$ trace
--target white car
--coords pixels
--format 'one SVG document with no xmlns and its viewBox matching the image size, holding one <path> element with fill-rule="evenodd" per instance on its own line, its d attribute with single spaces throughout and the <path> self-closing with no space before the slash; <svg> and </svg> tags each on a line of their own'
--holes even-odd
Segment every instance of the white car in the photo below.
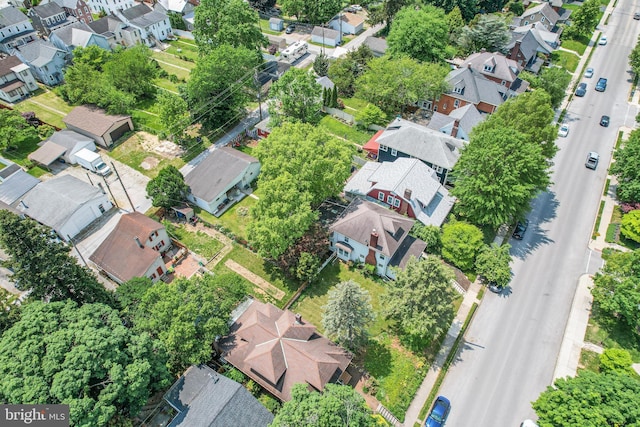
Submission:
<svg viewBox="0 0 640 427">
<path fill-rule="evenodd" d="M 356 11 L 362 11 L 362 7 L 359 5 L 351 5 L 351 8 Z"/>
<path fill-rule="evenodd" d="M 594 69 L 592 68 L 587 68 L 584 75 L 585 78 L 592 78 L 594 74 Z"/>
<path fill-rule="evenodd" d="M 598 43 L 599 45 L 603 46 L 607 44 L 607 37 L 603 35 L 600 39 Z"/>
<path fill-rule="evenodd" d="M 567 136 L 569 132 L 569 126 L 565 124 L 563 124 L 560 128 L 558 132 L 558 136 L 563 137 L 567 137 Z"/>
</svg>

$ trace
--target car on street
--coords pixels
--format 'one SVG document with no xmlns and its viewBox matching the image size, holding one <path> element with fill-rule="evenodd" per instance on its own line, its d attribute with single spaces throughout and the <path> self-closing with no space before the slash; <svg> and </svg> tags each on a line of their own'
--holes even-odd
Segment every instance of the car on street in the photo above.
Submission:
<svg viewBox="0 0 640 427">
<path fill-rule="evenodd" d="M 602 46 L 606 45 L 607 43 L 607 38 L 604 34 L 599 40 L 598 44 Z"/>
<path fill-rule="evenodd" d="M 595 152 L 589 152 L 585 163 L 585 166 L 590 169 L 595 170 L 597 167 L 599 159 L 599 154 Z"/>
<path fill-rule="evenodd" d="M 600 120 L 600 126 L 607 127 L 609 126 L 610 122 L 610 117 L 606 115 L 603 115 Z"/>
<path fill-rule="evenodd" d="M 589 67 L 589 68 L 586 69 L 584 76 L 586 78 L 592 78 L 594 74 L 594 68 Z"/>
<path fill-rule="evenodd" d="M 287 34 L 292 34 L 295 30 L 295 24 L 290 24 L 286 27 L 285 32 Z"/>
<path fill-rule="evenodd" d="M 607 84 L 607 80 L 608 79 L 600 77 L 602 78 L 599 78 L 595 88 L 596 91 L 603 92 L 606 90 Z"/>
<path fill-rule="evenodd" d="M 558 136 L 563 137 L 567 137 L 567 136 L 569 132 L 569 126 L 565 124 L 564 124 L 559 128 L 558 135 Z"/>
<path fill-rule="evenodd" d="M 575 94 L 575 96 L 579 97 L 583 97 L 586 93 L 587 89 L 587 84 L 585 83 L 580 83 L 577 88 Z"/>
<path fill-rule="evenodd" d="M 640 20 L 640 12 L 635 12 L 633 18 L 635 20 Z"/>
<path fill-rule="evenodd" d="M 499 286 L 496 282 L 489 282 L 487 285 L 488 289 L 492 292 L 498 294 L 502 293 L 503 287 Z"/>
<path fill-rule="evenodd" d="M 425 422 L 424 427 L 442 427 L 445 423 L 450 411 L 451 406 L 450 402 L 446 397 L 442 396 L 438 396 Z"/>
<path fill-rule="evenodd" d="M 538 425 L 530 419 L 526 419 L 521 423 L 520 427 L 538 427 Z"/>
<path fill-rule="evenodd" d="M 526 218 L 525 220 L 517 222 L 515 229 L 512 235 L 514 239 L 518 240 L 522 240 L 527 229 L 529 224 L 529 222 Z"/>
</svg>

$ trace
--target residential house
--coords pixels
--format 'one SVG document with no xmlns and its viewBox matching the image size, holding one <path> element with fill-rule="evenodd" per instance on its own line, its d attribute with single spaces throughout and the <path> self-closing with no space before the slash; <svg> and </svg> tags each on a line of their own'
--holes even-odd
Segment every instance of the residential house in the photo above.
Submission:
<svg viewBox="0 0 640 427">
<path fill-rule="evenodd" d="M 374 57 L 380 57 L 384 55 L 387 49 L 387 43 L 385 39 L 380 38 L 371 36 L 367 36 L 364 43 L 373 53 Z"/>
<path fill-rule="evenodd" d="M 122 21 L 140 30 L 142 39 L 149 46 L 155 46 L 157 41 L 163 41 L 172 36 L 172 30 L 169 18 L 166 14 L 158 10 L 154 10 L 145 4 L 141 3 L 123 10 L 116 14 Z"/>
<path fill-rule="evenodd" d="M 142 37 L 142 32 L 137 28 L 131 26 L 123 22 L 116 15 L 107 15 L 87 25 L 97 34 L 104 35 L 112 49 L 118 46 L 130 47 L 143 42 Z"/>
<path fill-rule="evenodd" d="M 116 226 L 89 258 L 99 269 L 120 285 L 136 277 L 147 277 L 154 282 L 159 280 L 168 272 L 161 255 L 173 245 L 164 226 L 160 223 L 138 212 L 132 212 L 121 216 Z"/>
<path fill-rule="evenodd" d="M 227 336 L 213 346 L 222 353 L 223 359 L 241 371 L 275 397 L 282 401 L 291 400 L 291 389 L 296 384 L 304 384 L 313 390 L 322 391 L 327 383 L 335 383 L 341 380 L 348 382 L 346 370 L 352 358 L 351 354 L 318 333 L 316 327 L 290 311 L 280 309 L 271 304 L 250 299 L 238 307 L 233 315 L 234 321 Z"/>
<path fill-rule="evenodd" d="M 480 73 L 469 66 L 455 69 L 450 72 L 446 78 L 446 81 L 451 89 L 440 96 L 435 102 L 431 101 L 421 101 L 417 104 L 422 108 L 447 114 L 453 110 L 468 104 L 473 104 L 480 112 L 490 114 L 494 112 L 508 97 L 508 90 L 499 84 L 487 78 Z"/>
<path fill-rule="evenodd" d="M 127 115 L 109 115 L 103 110 L 97 107 L 88 105 L 83 105 L 75 108 L 62 120 L 69 129 L 91 138 L 99 145 L 107 149 L 111 148 L 116 141 L 126 133 L 134 129 L 131 117 Z"/>
<path fill-rule="evenodd" d="M 535 73 L 539 72 L 547 57 L 555 50 L 545 42 L 542 38 L 538 37 L 534 31 L 530 30 L 525 33 L 512 33 L 512 38 L 510 42 L 506 47 L 508 51 L 507 57 L 515 61 L 522 66 L 527 71 Z"/>
<path fill-rule="evenodd" d="M 0 9 L 0 51 L 5 53 L 12 54 L 14 49 L 18 46 L 24 45 L 37 39 L 37 35 L 31 22 L 27 16 L 17 8 L 13 6 L 9 6 Z"/>
<path fill-rule="evenodd" d="M 344 35 L 353 34 L 351 35 L 359 34 L 363 29 L 364 22 L 364 18 L 356 14 L 347 12 L 348 13 L 341 13 L 337 16 L 329 23 L 329 27 L 339 32 Z"/>
<path fill-rule="evenodd" d="M 87 0 L 87 3 L 92 13 L 98 14 L 102 12 L 108 15 L 113 14 L 121 10 L 126 9 L 133 7 L 137 3 L 133 0 Z"/>
<path fill-rule="evenodd" d="M 18 165 L 4 158 L 0 158 L 0 202 L 12 207 L 16 205 L 22 197 L 40 182 L 40 180 L 27 173 Z"/>
<path fill-rule="evenodd" d="M 410 157 L 419 159 L 430 167 L 434 169 L 442 184 L 446 184 L 449 180 L 449 173 L 453 168 L 460 155 L 460 149 L 465 145 L 463 141 L 428 128 L 422 125 L 399 118 L 396 118 L 377 138 L 379 148 L 378 161 L 383 162 L 393 161 L 401 157 Z"/>
<path fill-rule="evenodd" d="M 36 81 L 28 65 L 24 64 L 18 57 L 0 54 L 0 99 L 10 103 L 16 102 L 22 99 L 38 89 Z"/>
<path fill-rule="evenodd" d="M 254 128 L 255 128 L 255 132 L 254 137 L 258 138 L 263 139 L 267 138 L 270 133 L 271 133 L 272 129 L 270 125 L 270 117 L 266 117 L 255 125 Z"/>
<path fill-rule="evenodd" d="M 53 31 L 57 29 L 62 28 L 78 20 L 72 16 L 68 16 L 61 6 L 54 2 L 49 2 L 32 7 L 28 12 L 28 16 L 31 18 L 34 28 L 39 32 L 41 36 L 48 36 Z"/>
<path fill-rule="evenodd" d="M 95 33 L 88 25 L 83 22 L 77 21 L 71 25 L 52 31 L 49 38 L 52 43 L 58 48 L 67 52 L 70 58 L 74 49 L 79 48 L 85 48 L 89 46 L 97 46 L 105 50 L 112 50 L 108 40 L 105 36 Z"/>
<path fill-rule="evenodd" d="M 329 28 L 319 27 L 321 26 L 315 26 L 311 33 L 311 42 L 318 43 L 328 46 L 332 46 L 333 47 L 337 46 L 341 43 L 342 39 L 340 32 Z"/>
<path fill-rule="evenodd" d="M 473 104 L 468 104 L 463 107 L 458 108 L 452 111 L 448 115 L 437 112 L 434 112 L 427 126 L 428 129 L 431 129 L 464 141 L 469 141 L 471 130 L 479 123 L 485 119 L 486 115 L 482 115 Z"/>
<path fill-rule="evenodd" d="M 164 396 L 164 400 L 178 413 L 168 424 L 152 423 L 148 425 L 166 425 L 170 427 L 185 427 L 198 426 L 217 427 L 240 426 L 267 427 L 273 420 L 274 416 L 242 385 L 218 373 L 206 365 L 193 365 L 174 383 Z"/>
<path fill-rule="evenodd" d="M 257 159 L 240 151 L 227 147 L 221 147 L 210 152 L 194 166 L 189 164 L 180 169 L 185 177 L 185 182 L 190 188 L 188 199 L 206 211 L 214 215 L 220 215 L 236 201 L 242 199 L 245 195 L 244 191 L 250 188 L 251 182 L 255 180 L 259 174 L 261 165 Z"/>
<path fill-rule="evenodd" d="M 335 85 L 331 79 L 327 76 L 324 76 L 316 78 L 316 83 L 318 83 L 324 89 L 329 90 L 333 90 Z"/>
<path fill-rule="evenodd" d="M 535 23 L 539 23 L 545 27 L 549 31 L 554 31 L 556 25 L 560 20 L 560 15 L 553 9 L 549 3 L 545 2 L 526 9 L 519 18 L 518 25 L 527 25 Z"/>
<path fill-rule="evenodd" d="M 346 262 L 350 261 L 374 266 L 378 275 L 395 279 L 397 269 L 403 269 L 411 257 L 420 258 L 426 247 L 426 243 L 409 235 L 409 232 L 416 221 L 376 203 L 355 198 L 330 227 L 330 249 L 335 252 L 338 258 Z"/>
<path fill-rule="evenodd" d="M 79 21 L 88 24 L 94 21 L 91 12 L 87 3 L 83 0 L 53 0 L 60 6 L 61 6 L 68 16 L 72 16 Z"/>
<path fill-rule="evenodd" d="M 24 196 L 16 206 L 19 211 L 44 225 L 51 227 L 63 240 L 68 241 L 101 216 L 113 206 L 104 191 L 70 175 L 64 175 L 39 183 Z"/>
<path fill-rule="evenodd" d="M 29 66 L 36 79 L 45 85 L 52 86 L 62 83 L 64 79 L 63 72 L 67 62 L 67 56 L 66 52 L 57 48 L 50 42 L 39 39 L 27 44 L 18 46 L 15 55 L 19 57 L 23 62 Z"/>
<path fill-rule="evenodd" d="M 442 186 L 434 170 L 418 159 L 400 158 L 392 162 L 367 162 L 347 183 L 344 188 L 344 192 L 347 199 L 361 198 L 370 201 L 376 202 L 410 218 L 416 219 L 425 225 L 431 225 L 440 227 L 445 220 L 455 202 L 455 198 L 449 195 L 449 191 Z"/>
<path fill-rule="evenodd" d="M 523 26 L 519 26 L 512 29 L 512 40 L 515 36 L 516 40 L 530 31 L 541 46 L 548 45 L 552 49 L 557 49 L 560 44 L 560 34 L 548 31 L 544 26 L 537 23 L 534 23 Z"/>
<path fill-rule="evenodd" d="M 529 83 L 520 79 L 519 75 L 523 68 L 521 65 L 514 60 L 507 58 L 504 54 L 497 52 L 488 52 L 484 50 L 470 55 L 463 63 L 461 67 L 465 67 L 470 68 L 478 72 L 486 78 L 495 82 L 509 90 L 509 96 L 514 96 L 525 92 L 529 86 Z"/>
<path fill-rule="evenodd" d="M 72 164 L 78 163 L 75 154 L 80 150 L 85 148 L 91 151 L 96 151 L 96 147 L 93 139 L 68 129 L 54 132 L 48 139 L 40 143 L 40 147 L 28 156 L 29 159 L 46 167 L 50 166 L 55 160 L 62 159 L 65 163 Z"/>
<path fill-rule="evenodd" d="M 171 12 L 179 14 L 183 16 L 188 14 L 194 11 L 195 7 L 199 5 L 199 0 L 159 0 L 158 3 L 164 10 L 167 13 Z"/>
</svg>

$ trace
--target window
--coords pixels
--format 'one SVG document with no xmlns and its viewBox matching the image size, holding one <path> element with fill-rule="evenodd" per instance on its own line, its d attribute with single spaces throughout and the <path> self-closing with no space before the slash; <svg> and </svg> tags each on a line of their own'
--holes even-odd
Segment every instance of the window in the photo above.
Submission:
<svg viewBox="0 0 640 427">
<path fill-rule="evenodd" d="M 387 202 L 389 205 L 393 205 L 394 197 L 390 195 L 387 198 Z"/>
<path fill-rule="evenodd" d="M 447 103 L 443 104 L 443 110 L 446 110 L 447 108 L 447 104 L 445 104 Z"/>
<path fill-rule="evenodd" d="M 349 238 L 345 236 L 344 239 L 344 240 L 347 244 L 349 242 Z"/>
<path fill-rule="evenodd" d="M 394 200 L 393 206 L 396 207 L 400 207 L 400 199 L 397 198 L 395 199 Z"/>
<path fill-rule="evenodd" d="M 348 257 L 349 255 L 349 253 L 341 248 L 338 248 L 338 254 L 343 257 Z"/>
<path fill-rule="evenodd" d="M 465 88 L 459 86 L 457 87 L 455 87 L 454 90 L 455 93 L 461 94 L 463 93 L 463 89 Z"/>
<path fill-rule="evenodd" d="M 503 80 L 502 79 L 501 84 L 502 86 L 506 86 L 506 84 L 507 82 Z"/>
<path fill-rule="evenodd" d="M 436 173 L 440 174 L 442 173 L 444 169 L 440 166 L 438 166 L 434 165 L 433 168 L 436 172 Z"/>
<path fill-rule="evenodd" d="M 454 108 L 458 108 L 460 104 L 460 100 L 456 100 L 458 99 L 454 100 Z"/>
<path fill-rule="evenodd" d="M 391 151 L 391 155 L 395 157 L 396 155 L 397 157 L 397 151 L 396 149 L 392 149 Z"/>
<path fill-rule="evenodd" d="M 382 263 L 378 263 L 378 267 L 383 268 L 384 266 L 384 264 Z"/>
<path fill-rule="evenodd" d="M 542 23 L 545 23 L 546 22 L 546 18 L 544 17 L 542 17 L 541 20 Z"/>
<path fill-rule="evenodd" d="M 379 258 L 381 261 L 385 260 L 385 256 L 381 254 L 379 254 Z"/>
<path fill-rule="evenodd" d="M 433 109 L 434 112 L 437 112 L 438 111 L 438 107 L 436 104 Z"/>
<path fill-rule="evenodd" d="M 384 201 L 385 197 L 384 192 L 380 191 L 378 194 L 378 200 L 383 201 Z"/>
<path fill-rule="evenodd" d="M 525 26 L 529 24 L 529 21 L 525 21 L 524 24 Z"/>
<path fill-rule="evenodd" d="M 490 65 L 484 65 L 484 71 L 489 72 L 493 72 L 493 67 Z"/>
<path fill-rule="evenodd" d="M 103 214 L 105 213 L 105 209 L 103 205 L 101 204 L 99 204 L 98 208 L 101 213 Z"/>
<path fill-rule="evenodd" d="M 386 151 L 388 151 L 388 147 L 384 145 L 381 144 L 379 148 L 381 152 L 382 151 L 388 152 Z"/>
<path fill-rule="evenodd" d="M 156 274 L 154 272 L 150 277 L 151 280 L 154 280 L 156 278 Z"/>
</svg>

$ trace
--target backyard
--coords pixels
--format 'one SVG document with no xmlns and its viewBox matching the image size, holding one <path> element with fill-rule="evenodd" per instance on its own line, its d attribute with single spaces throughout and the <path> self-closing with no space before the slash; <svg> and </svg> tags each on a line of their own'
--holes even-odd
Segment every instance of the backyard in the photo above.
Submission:
<svg viewBox="0 0 640 427">
<path fill-rule="evenodd" d="M 182 158 L 173 154 L 165 153 L 160 148 L 173 147 L 165 142 L 164 144 L 154 135 L 149 134 L 145 132 L 135 132 L 119 144 L 109 153 L 109 157 L 119 161 L 135 169 L 150 178 L 154 178 L 162 168 L 172 165 L 179 169 L 186 163 Z"/>
<path fill-rule="evenodd" d="M 248 240 L 246 230 L 246 228 L 251 219 L 250 214 L 250 209 L 257 203 L 257 199 L 253 197 L 247 196 L 240 201 L 225 212 L 219 217 L 217 217 L 207 212 L 196 207 L 195 209 L 197 214 L 205 221 L 210 224 L 218 226 L 222 226 L 241 239 Z M 257 196 L 259 197 L 259 192 L 257 192 Z"/>
<path fill-rule="evenodd" d="M 28 169 L 29 174 L 35 177 L 39 177 L 49 171 L 46 170 L 38 166 L 29 167 L 33 165 L 27 157 L 29 154 L 37 149 L 40 138 L 36 137 L 34 138 L 23 141 L 18 148 L 9 148 L 2 152 L 2 156 Z"/>
<path fill-rule="evenodd" d="M 69 105 L 53 91 L 46 89 L 41 89 L 34 93 L 28 98 L 14 105 L 14 108 L 22 112 L 33 111 L 39 119 L 55 127 L 62 128 L 65 126 L 62 120 L 74 107 Z"/>
</svg>

